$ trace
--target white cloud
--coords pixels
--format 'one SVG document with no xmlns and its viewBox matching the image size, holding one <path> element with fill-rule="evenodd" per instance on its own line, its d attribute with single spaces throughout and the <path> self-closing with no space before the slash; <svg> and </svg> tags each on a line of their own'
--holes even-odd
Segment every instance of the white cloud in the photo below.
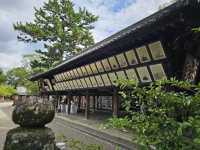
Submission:
<svg viewBox="0 0 200 150">
<path fill-rule="evenodd" d="M 27 21 L 32 21 L 34 12 L 33 9 L 34 6 L 41 6 L 41 5 L 44 0 L 33 0 L 29 1 L 25 0 L 0 0 L 0 67 L 6 69 L 13 67 L 18 66 L 21 64 L 22 55 L 32 52 L 33 49 L 35 45 L 30 46 L 30 44 L 27 45 L 27 44 L 20 42 L 17 41 L 17 34 L 14 30 L 13 27 L 13 23 L 15 23 L 18 21 L 26 22 Z"/>
<path fill-rule="evenodd" d="M 15 66 L 16 67 L 21 65 L 21 61 L 18 61 L 22 59 L 22 55 L 16 54 L 10 54 L 0 53 L 0 59 L 1 57 L 0 62 L 0 68 L 2 68 L 6 70 L 12 66 Z"/>
<path fill-rule="evenodd" d="M 109 36 L 122 29 L 152 14 L 158 10 L 159 6 L 163 4 L 164 3 L 171 1 L 172 0 L 132 0 L 132 2 L 126 7 L 117 12 L 113 11 L 111 8 L 116 4 L 117 0 L 110 0 L 106 3 L 105 4 L 105 0 L 81 0 L 81 2 L 78 0 L 74 0 L 75 4 L 77 4 L 80 6 L 84 6 L 91 12 L 99 16 L 100 17 L 97 23 L 95 23 L 95 29 L 93 32 L 95 39 L 97 42 L 104 39 L 105 37 Z"/>
<path fill-rule="evenodd" d="M 119 1 L 117 0 L 73 0 L 76 7 L 80 6 L 85 7 L 94 14 L 99 16 L 99 20 L 95 24 L 95 29 L 93 30 L 93 34 L 96 42 L 100 41 L 118 31 L 132 24 L 153 13 L 157 11 L 159 6 L 160 5 L 166 2 L 169 2 L 170 0 L 124 0 L 119 0 L 124 3 L 128 2 L 129 5 L 122 5 L 126 7 L 118 9 L 118 11 L 114 11 L 113 7 L 120 7 L 118 6 L 114 6 L 118 3 L 119 6 Z M 39 7 L 45 0 L 0 0 L 0 67 L 7 68 L 13 67 L 19 65 L 20 65 L 21 59 L 23 54 L 30 53 L 38 45 L 28 45 L 21 42 L 17 42 L 16 37 L 17 33 L 13 31 L 12 24 L 18 21 L 22 21 L 24 22 L 33 20 L 33 12 L 34 14 L 33 8 L 34 6 Z"/>
<path fill-rule="evenodd" d="M 26 50 L 27 46 L 22 43 L 15 40 L 11 40 L 13 41 L 3 42 L 5 43 L 0 43 L 0 68 L 7 69 L 14 66 L 16 67 L 20 65 L 21 65 L 21 61 L 23 56 L 23 54 L 30 53 L 30 51 Z"/>
</svg>

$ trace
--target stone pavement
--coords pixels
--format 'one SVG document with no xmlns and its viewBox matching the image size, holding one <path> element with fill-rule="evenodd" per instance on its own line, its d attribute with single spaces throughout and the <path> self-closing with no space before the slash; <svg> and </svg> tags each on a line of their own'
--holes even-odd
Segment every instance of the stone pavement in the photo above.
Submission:
<svg viewBox="0 0 200 150">
<path fill-rule="evenodd" d="M 11 118 L 12 110 L 13 109 L 12 106 L 12 102 L 4 102 L 2 103 L 1 101 L 0 106 L 0 150 L 4 149 L 3 148 L 4 143 L 5 141 L 6 133 L 11 129 L 15 127 L 17 126 L 12 122 Z"/>
</svg>

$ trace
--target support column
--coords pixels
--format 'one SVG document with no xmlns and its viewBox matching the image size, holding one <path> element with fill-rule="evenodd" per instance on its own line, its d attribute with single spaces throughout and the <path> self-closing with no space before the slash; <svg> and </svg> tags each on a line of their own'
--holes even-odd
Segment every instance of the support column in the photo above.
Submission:
<svg viewBox="0 0 200 150">
<path fill-rule="evenodd" d="M 71 104 L 72 96 L 70 95 L 69 94 L 67 103 L 68 107 L 68 114 L 70 114 L 71 106 Z"/>
<path fill-rule="evenodd" d="M 20 94 L 18 97 L 18 101 L 22 101 L 22 96 Z"/>
<path fill-rule="evenodd" d="M 83 97 L 79 96 L 78 97 L 78 112 L 80 112 L 81 102 L 81 98 Z"/>
<path fill-rule="evenodd" d="M 86 101 L 85 114 L 85 118 L 88 119 L 89 119 L 89 115 L 90 111 L 89 113 L 90 109 L 90 97 L 88 92 L 87 91 L 86 97 Z"/>
<path fill-rule="evenodd" d="M 114 89 L 112 99 L 112 105 L 113 117 L 118 117 L 119 113 L 119 97 L 116 89 Z"/>
<path fill-rule="evenodd" d="M 57 107 L 56 105 L 56 111 L 59 112 L 60 112 L 60 102 L 59 97 L 60 96 L 56 95 L 56 101 L 57 105 L 56 103 Z"/>
<path fill-rule="evenodd" d="M 58 109 L 58 102 L 56 94 L 55 96 L 54 94 L 53 99 L 55 111 L 56 113 Z"/>
<path fill-rule="evenodd" d="M 62 109 L 61 106 L 62 103 L 61 102 L 60 96 L 58 95 L 59 106 L 60 112 L 62 112 L 61 109 Z"/>
<path fill-rule="evenodd" d="M 102 97 L 99 96 L 100 109 L 101 111 L 103 107 L 102 104 Z"/>
<path fill-rule="evenodd" d="M 95 113 L 96 107 L 96 96 L 93 96 L 93 110 Z"/>
<path fill-rule="evenodd" d="M 99 110 L 100 109 L 99 106 L 100 108 L 99 97 L 98 95 L 96 101 L 97 102 L 97 106 L 96 109 Z"/>
</svg>

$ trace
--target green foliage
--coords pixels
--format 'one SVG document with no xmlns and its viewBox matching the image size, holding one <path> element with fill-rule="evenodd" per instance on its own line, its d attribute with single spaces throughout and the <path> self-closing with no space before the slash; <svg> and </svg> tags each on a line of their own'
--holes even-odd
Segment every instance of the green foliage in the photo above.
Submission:
<svg viewBox="0 0 200 150">
<path fill-rule="evenodd" d="M 131 129 L 132 127 L 132 121 L 127 118 L 129 117 L 121 118 L 117 118 L 116 117 L 108 119 L 108 121 L 105 125 L 106 128 L 112 128 L 110 127 L 119 129 L 121 130 L 124 131 L 127 129 Z"/>
<path fill-rule="evenodd" d="M 39 88 L 37 82 L 34 82 L 27 80 L 25 84 L 24 85 L 27 89 L 28 94 L 34 94 L 32 95 L 37 94 L 38 94 Z"/>
<path fill-rule="evenodd" d="M 119 81 L 117 85 L 121 88 L 120 92 L 123 98 L 123 105 L 126 110 L 130 115 L 130 122 L 127 122 L 128 126 L 132 126 L 132 128 L 137 134 L 137 138 L 136 142 L 143 146 L 147 149 L 168 150 L 189 150 L 193 149 L 194 150 L 199 149 L 200 145 L 200 85 L 193 85 L 188 82 L 172 79 L 170 80 L 164 80 L 155 82 L 148 86 L 143 87 L 133 82 L 125 81 Z M 135 104 L 140 105 L 140 110 L 134 109 Z"/>
<path fill-rule="evenodd" d="M 17 67 L 19 68 L 14 68 L 8 71 L 7 74 L 7 83 L 10 85 L 15 87 L 15 88 L 19 86 L 23 86 L 26 87 L 29 94 L 36 94 L 38 91 L 38 86 L 36 82 L 33 82 L 28 79 L 30 76 L 32 72 L 31 72 L 28 70 L 22 67 Z"/>
<path fill-rule="evenodd" d="M 4 70 L 0 69 L 0 85 L 3 84 L 5 84 L 6 80 L 6 76 L 3 71 Z"/>
<path fill-rule="evenodd" d="M 103 150 L 103 147 L 97 144 L 85 144 L 81 142 L 78 140 L 76 140 L 72 139 L 68 141 L 67 144 L 69 147 L 70 148 L 73 150 Z"/>
<path fill-rule="evenodd" d="M 64 141 L 62 142 L 66 143 L 67 147 L 68 147 L 73 150 L 103 150 L 103 146 L 98 144 L 86 144 L 80 141 L 75 139 L 71 139 L 67 140 L 67 139 L 64 135 L 60 135 L 57 137 L 60 141 Z"/>
<path fill-rule="evenodd" d="M 14 68 L 8 71 L 7 74 L 7 80 L 8 84 L 9 84 L 15 87 L 19 86 L 23 86 L 26 82 L 29 74 L 28 73 L 26 69 L 21 67 L 17 67 L 19 68 Z"/>
<path fill-rule="evenodd" d="M 16 89 L 15 91 L 14 87 L 7 85 L 6 84 L 7 78 L 4 72 L 2 72 L 4 71 L 0 69 L 0 96 L 4 96 L 8 97 L 13 95 L 16 94 Z"/>
<path fill-rule="evenodd" d="M 94 28 L 92 24 L 99 18 L 89 12 L 84 8 L 75 9 L 73 4 L 71 0 L 48 0 L 48 2 L 45 2 L 41 8 L 35 8 L 35 18 L 33 22 L 24 24 L 20 22 L 15 23 L 13 28 L 21 33 L 18 36 L 18 40 L 25 42 L 39 42 L 45 45 L 44 46 L 45 50 L 36 50 L 36 53 L 40 56 L 40 61 L 36 60 L 30 62 L 33 67 L 41 67 L 48 68 L 59 63 L 63 61 L 63 57 L 67 58 L 86 48 L 94 43 L 93 37 L 91 31 Z"/>
<path fill-rule="evenodd" d="M 0 85 L 0 96 L 4 96 L 8 97 L 13 95 L 16 94 L 16 90 L 11 86 L 5 85 Z"/>
<path fill-rule="evenodd" d="M 37 53 L 33 53 L 33 54 L 24 55 L 23 57 L 22 64 L 23 62 L 22 66 L 28 70 L 33 74 L 37 74 L 38 73 L 47 71 L 50 66 L 48 65 L 52 63 L 48 63 L 46 64 L 45 65 L 44 60 L 42 60 L 42 56 L 41 55 Z M 49 59 L 50 61 L 50 58 Z"/>
<path fill-rule="evenodd" d="M 192 31 L 196 32 L 200 32 L 200 27 L 192 29 Z"/>
</svg>

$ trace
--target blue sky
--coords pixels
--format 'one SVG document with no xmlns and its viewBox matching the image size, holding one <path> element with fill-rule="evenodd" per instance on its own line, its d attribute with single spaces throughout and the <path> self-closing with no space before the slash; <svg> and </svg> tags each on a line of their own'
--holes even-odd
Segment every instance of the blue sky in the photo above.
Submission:
<svg viewBox="0 0 200 150">
<path fill-rule="evenodd" d="M 124 9 L 130 5 L 131 5 L 137 1 L 133 0 L 116 0 L 116 1 L 111 8 L 113 12 L 119 12 Z"/>
<path fill-rule="evenodd" d="M 158 11 L 160 5 L 170 1 L 171 0 L 73 0 L 75 7 L 85 7 L 94 14 L 99 16 L 99 20 L 94 24 L 95 28 L 92 32 L 96 43 L 98 42 L 122 29 L 144 18 L 157 11 Z M 33 53 L 34 49 L 40 48 L 40 44 L 29 44 L 17 41 L 16 37 L 17 33 L 13 31 L 12 24 L 18 21 L 27 22 L 34 20 L 33 13 L 34 15 L 33 7 L 40 7 L 43 3 L 49 0 L 0 0 L 0 68 L 8 69 L 13 67 L 20 66 L 23 55 Z"/>
</svg>

